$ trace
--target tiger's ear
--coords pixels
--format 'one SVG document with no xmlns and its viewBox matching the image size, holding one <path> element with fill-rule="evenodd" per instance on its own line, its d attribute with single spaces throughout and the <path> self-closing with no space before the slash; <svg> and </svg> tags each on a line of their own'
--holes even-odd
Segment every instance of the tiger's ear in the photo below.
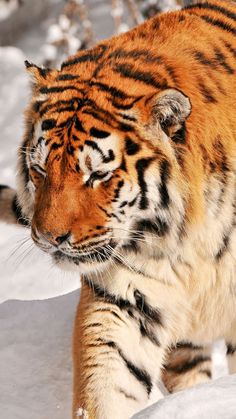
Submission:
<svg viewBox="0 0 236 419">
<path fill-rule="evenodd" d="M 57 73 L 57 70 L 53 70 L 48 68 L 42 68 L 26 60 L 24 63 L 27 71 L 32 77 L 33 84 L 36 88 L 36 86 L 41 86 L 47 83 L 48 79 L 49 78 L 55 73 Z"/>
<path fill-rule="evenodd" d="M 187 118 L 191 112 L 191 104 L 189 98 L 182 93 L 178 90 L 169 88 L 146 99 L 147 112 L 149 116 L 149 120 L 148 124 L 151 129 L 154 128 L 158 124 L 168 137 L 172 138 L 183 126 Z"/>
</svg>

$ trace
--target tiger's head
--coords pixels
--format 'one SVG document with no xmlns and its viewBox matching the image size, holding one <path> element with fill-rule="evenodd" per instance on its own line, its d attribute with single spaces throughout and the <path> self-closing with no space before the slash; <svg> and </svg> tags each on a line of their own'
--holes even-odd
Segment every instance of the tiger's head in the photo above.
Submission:
<svg viewBox="0 0 236 419">
<path fill-rule="evenodd" d="M 179 171 L 176 155 L 171 143 L 177 137 L 180 141 L 184 135 L 185 120 L 189 116 L 191 108 L 189 99 L 181 92 L 172 88 L 154 89 L 146 85 L 128 89 L 119 79 L 111 82 L 106 81 L 112 76 L 107 73 L 96 78 L 88 67 L 86 72 L 78 66 L 71 68 L 66 66 L 60 71 L 42 69 L 27 62 L 26 67 L 33 77 L 33 93 L 32 100 L 26 112 L 26 129 L 24 141 L 19 150 L 18 175 L 18 200 L 24 214 L 30 221 L 33 241 L 43 250 L 51 254 L 55 261 L 60 265 L 71 264 L 84 273 L 102 269 L 115 258 L 119 259 L 120 250 L 146 241 L 142 233 L 146 230 L 152 231 L 161 238 L 168 232 L 170 219 L 169 208 L 175 203 Z M 178 201 L 179 211 L 183 211 L 182 204 Z"/>
</svg>

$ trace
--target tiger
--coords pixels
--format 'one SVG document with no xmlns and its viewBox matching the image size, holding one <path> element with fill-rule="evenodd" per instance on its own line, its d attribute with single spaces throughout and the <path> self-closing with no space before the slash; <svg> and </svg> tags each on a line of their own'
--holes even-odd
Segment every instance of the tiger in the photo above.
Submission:
<svg viewBox="0 0 236 419">
<path fill-rule="evenodd" d="M 161 379 L 170 394 L 212 379 L 212 341 L 225 338 L 230 373 L 236 372 L 236 108 L 236 5 L 230 1 L 209 0 L 177 10 L 157 15 L 127 32 L 102 41 L 89 50 L 81 51 L 64 61 L 60 70 L 41 67 L 26 61 L 26 68 L 32 80 L 32 97 L 25 113 L 25 134 L 18 151 L 17 190 L 1 186 L 0 212 L 8 221 L 21 223 L 30 228 L 33 241 L 41 250 L 50 254 L 55 264 L 63 269 L 77 272 L 81 277 L 81 294 L 75 320 L 73 340 L 73 418 L 102 419 L 127 419 L 150 403 Z"/>
</svg>

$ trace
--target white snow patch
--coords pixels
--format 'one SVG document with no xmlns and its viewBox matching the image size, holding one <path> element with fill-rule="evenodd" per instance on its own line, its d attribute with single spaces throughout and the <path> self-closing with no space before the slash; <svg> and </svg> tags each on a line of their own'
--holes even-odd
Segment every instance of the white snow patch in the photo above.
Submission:
<svg viewBox="0 0 236 419">
<path fill-rule="evenodd" d="M 232 375 L 230 376 L 221 378 L 215 381 L 200 385 L 185 391 L 181 391 L 166 397 L 155 404 L 134 415 L 132 419 L 215 419 L 236 419 L 236 375 Z"/>
<path fill-rule="evenodd" d="M 78 418 L 83 419 L 88 419 L 88 414 L 86 410 L 82 408 L 80 408 L 78 409 L 76 414 Z"/>
</svg>

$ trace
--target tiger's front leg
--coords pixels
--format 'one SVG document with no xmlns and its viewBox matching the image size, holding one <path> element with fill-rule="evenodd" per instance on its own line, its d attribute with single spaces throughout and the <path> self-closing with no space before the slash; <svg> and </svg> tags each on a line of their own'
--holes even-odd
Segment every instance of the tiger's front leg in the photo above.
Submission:
<svg viewBox="0 0 236 419">
<path fill-rule="evenodd" d="M 190 302 L 184 287 L 179 283 L 149 277 L 147 282 L 143 273 L 132 272 L 122 265 L 112 269 L 97 282 L 96 276 L 91 284 L 83 279 L 81 297 L 75 322 L 74 345 L 74 417 L 101 419 L 128 419 L 136 412 L 153 402 L 153 393 L 161 374 L 161 368 L 165 361 L 165 355 L 166 349 L 187 337 L 191 321 L 192 311 Z"/>
<path fill-rule="evenodd" d="M 74 389 L 73 418 L 100 419 L 128 419 L 135 413 L 147 405 L 152 391 L 158 379 L 163 360 L 164 350 L 158 339 L 148 326 L 148 321 L 144 321 L 133 309 L 128 300 L 120 299 L 113 301 L 110 295 L 98 295 L 97 288 L 95 293 L 87 284 L 83 282 L 80 301 L 76 317 L 74 336 Z M 157 313 L 149 313 L 155 318 L 158 324 Z M 148 308 L 143 306 L 144 311 Z"/>
</svg>

